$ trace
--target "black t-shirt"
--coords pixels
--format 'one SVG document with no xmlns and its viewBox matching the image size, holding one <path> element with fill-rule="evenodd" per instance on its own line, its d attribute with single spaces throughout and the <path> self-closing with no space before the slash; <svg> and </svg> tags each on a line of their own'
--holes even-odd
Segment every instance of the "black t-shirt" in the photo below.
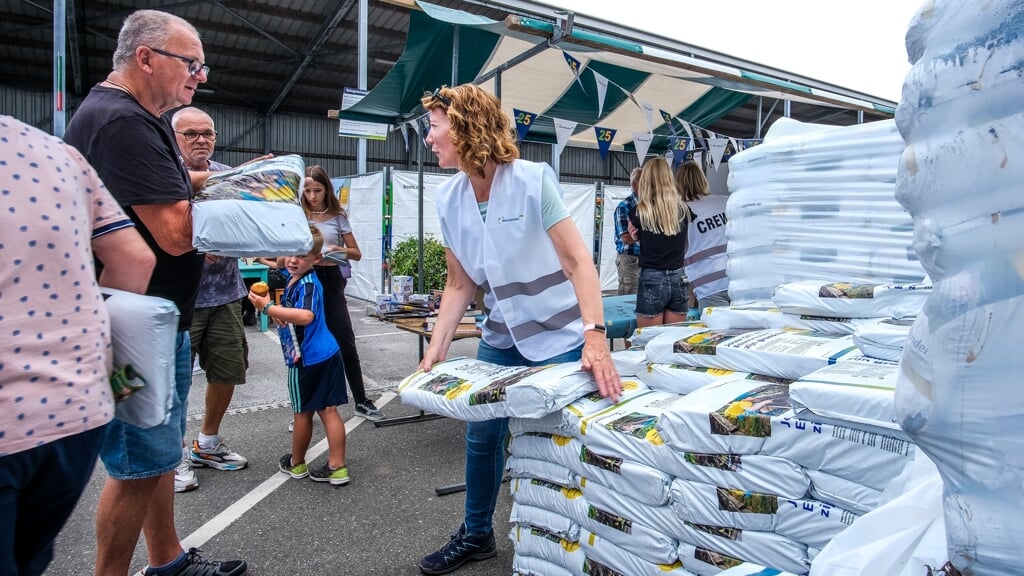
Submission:
<svg viewBox="0 0 1024 576">
<path fill-rule="evenodd" d="M 147 291 L 148 295 L 163 297 L 176 303 L 180 312 L 179 331 L 189 329 L 203 266 L 203 256 L 194 250 L 179 256 L 173 256 L 163 251 L 132 208 L 136 205 L 152 205 L 172 203 L 191 198 L 191 185 L 189 175 L 180 156 L 169 119 L 154 117 L 137 103 L 131 96 L 120 90 L 96 86 L 89 93 L 67 127 L 65 141 L 78 149 L 96 170 L 111 193 L 134 222 L 139 232 L 153 251 L 157 260 Z"/>
<path fill-rule="evenodd" d="M 639 218 L 634 208 L 629 214 L 629 218 L 632 223 L 640 232 L 640 252 L 638 263 L 640 268 L 651 268 L 659 270 L 675 270 L 683 267 L 686 248 L 688 221 L 684 218 L 680 218 L 680 229 L 678 233 L 671 236 L 646 230 L 641 225 Z"/>
</svg>

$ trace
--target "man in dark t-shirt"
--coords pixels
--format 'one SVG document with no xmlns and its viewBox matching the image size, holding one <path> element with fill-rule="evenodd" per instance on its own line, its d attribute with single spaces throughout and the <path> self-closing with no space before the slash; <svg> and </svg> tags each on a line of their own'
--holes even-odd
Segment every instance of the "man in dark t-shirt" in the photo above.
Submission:
<svg viewBox="0 0 1024 576">
<path fill-rule="evenodd" d="M 143 429 L 115 419 L 106 430 L 100 455 L 108 474 L 97 509 L 97 574 L 128 574 L 134 549 L 145 522 L 149 565 L 145 576 L 241 576 L 248 569 L 243 561 L 209 562 L 194 549 L 184 553 L 174 527 L 174 470 L 181 460 L 186 408 L 191 379 L 189 331 L 204 259 L 192 246 L 191 194 L 210 174 L 187 171 L 182 163 L 170 123 L 163 113 L 190 103 L 198 85 L 206 81 L 209 71 L 198 32 L 185 20 L 164 12 L 143 9 L 130 15 L 123 24 L 113 58 L 113 72 L 91 90 L 67 128 L 65 140 L 77 148 L 95 168 L 115 198 L 129 216 L 158 259 L 146 293 L 174 301 L 180 313 L 175 349 L 166 352 L 175 362 L 175 396 L 167 424 Z"/>
</svg>

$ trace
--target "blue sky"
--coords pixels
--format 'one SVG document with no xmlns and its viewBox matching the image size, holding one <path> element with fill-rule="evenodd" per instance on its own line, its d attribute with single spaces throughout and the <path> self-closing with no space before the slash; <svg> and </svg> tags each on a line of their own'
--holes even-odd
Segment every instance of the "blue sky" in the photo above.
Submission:
<svg viewBox="0 0 1024 576">
<path fill-rule="evenodd" d="M 637 0 L 540 0 L 545 3 L 783 70 L 897 102 L 900 97 L 903 80 L 909 69 L 904 42 L 906 31 L 912 18 L 922 4 L 920 0 Z"/>
</svg>

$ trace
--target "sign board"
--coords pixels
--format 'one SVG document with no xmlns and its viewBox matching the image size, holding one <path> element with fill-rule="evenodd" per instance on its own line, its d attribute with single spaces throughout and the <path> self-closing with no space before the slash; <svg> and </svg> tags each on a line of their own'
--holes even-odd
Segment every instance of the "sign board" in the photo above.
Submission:
<svg viewBox="0 0 1024 576">
<path fill-rule="evenodd" d="M 376 140 L 386 140 L 390 126 L 386 124 L 339 119 L 339 136 L 362 138 Z M 343 92 L 343 96 L 341 108 L 343 110 L 347 109 L 359 102 L 369 91 L 345 87 Z"/>
</svg>

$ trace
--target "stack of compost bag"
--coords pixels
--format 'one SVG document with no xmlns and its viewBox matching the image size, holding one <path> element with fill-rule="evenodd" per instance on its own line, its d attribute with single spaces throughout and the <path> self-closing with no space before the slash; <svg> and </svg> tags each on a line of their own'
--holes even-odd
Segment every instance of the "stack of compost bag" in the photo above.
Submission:
<svg viewBox="0 0 1024 576">
<path fill-rule="evenodd" d="M 805 124 L 783 117 L 771 126 L 762 144 L 730 157 L 728 184 L 730 195 L 727 212 L 729 294 L 735 304 L 769 300 L 773 288 L 787 282 L 809 279 L 881 284 L 915 282 L 925 275 L 915 254 L 910 248 L 913 227 L 909 216 L 894 199 L 893 184 L 903 143 L 892 120 L 842 127 Z"/>
<path fill-rule="evenodd" d="M 915 457 L 915 447 L 895 424 L 893 389 L 898 364 L 863 355 L 848 328 L 830 333 L 776 327 L 755 329 L 687 324 L 640 329 L 632 340 L 642 345 L 647 362 L 627 384 L 618 403 L 590 394 L 541 419 L 512 419 L 509 467 L 514 503 L 512 535 L 520 568 L 527 569 L 533 556 L 576 575 L 588 556 L 583 540 L 600 543 L 608 566 L 624 574 L 687 571 L 705 576 L 748 563 L 806 575 L 816 554 L 861 515 L 878 507 L 885 489 Z M 918 314 L 930 286 L 864 286 L 808 283 L 783 287 L 774 316 L 812 315 L 821 326 L 846 326 L 852 316 L 865 326 L 889 318 Z M 524 543 L 532 537 L 546 538 L 552 550 L 574 551 L 555 557 Z M 804 404 L 791 401 L 792 388 L 803 389 Z"/>
</svg>

